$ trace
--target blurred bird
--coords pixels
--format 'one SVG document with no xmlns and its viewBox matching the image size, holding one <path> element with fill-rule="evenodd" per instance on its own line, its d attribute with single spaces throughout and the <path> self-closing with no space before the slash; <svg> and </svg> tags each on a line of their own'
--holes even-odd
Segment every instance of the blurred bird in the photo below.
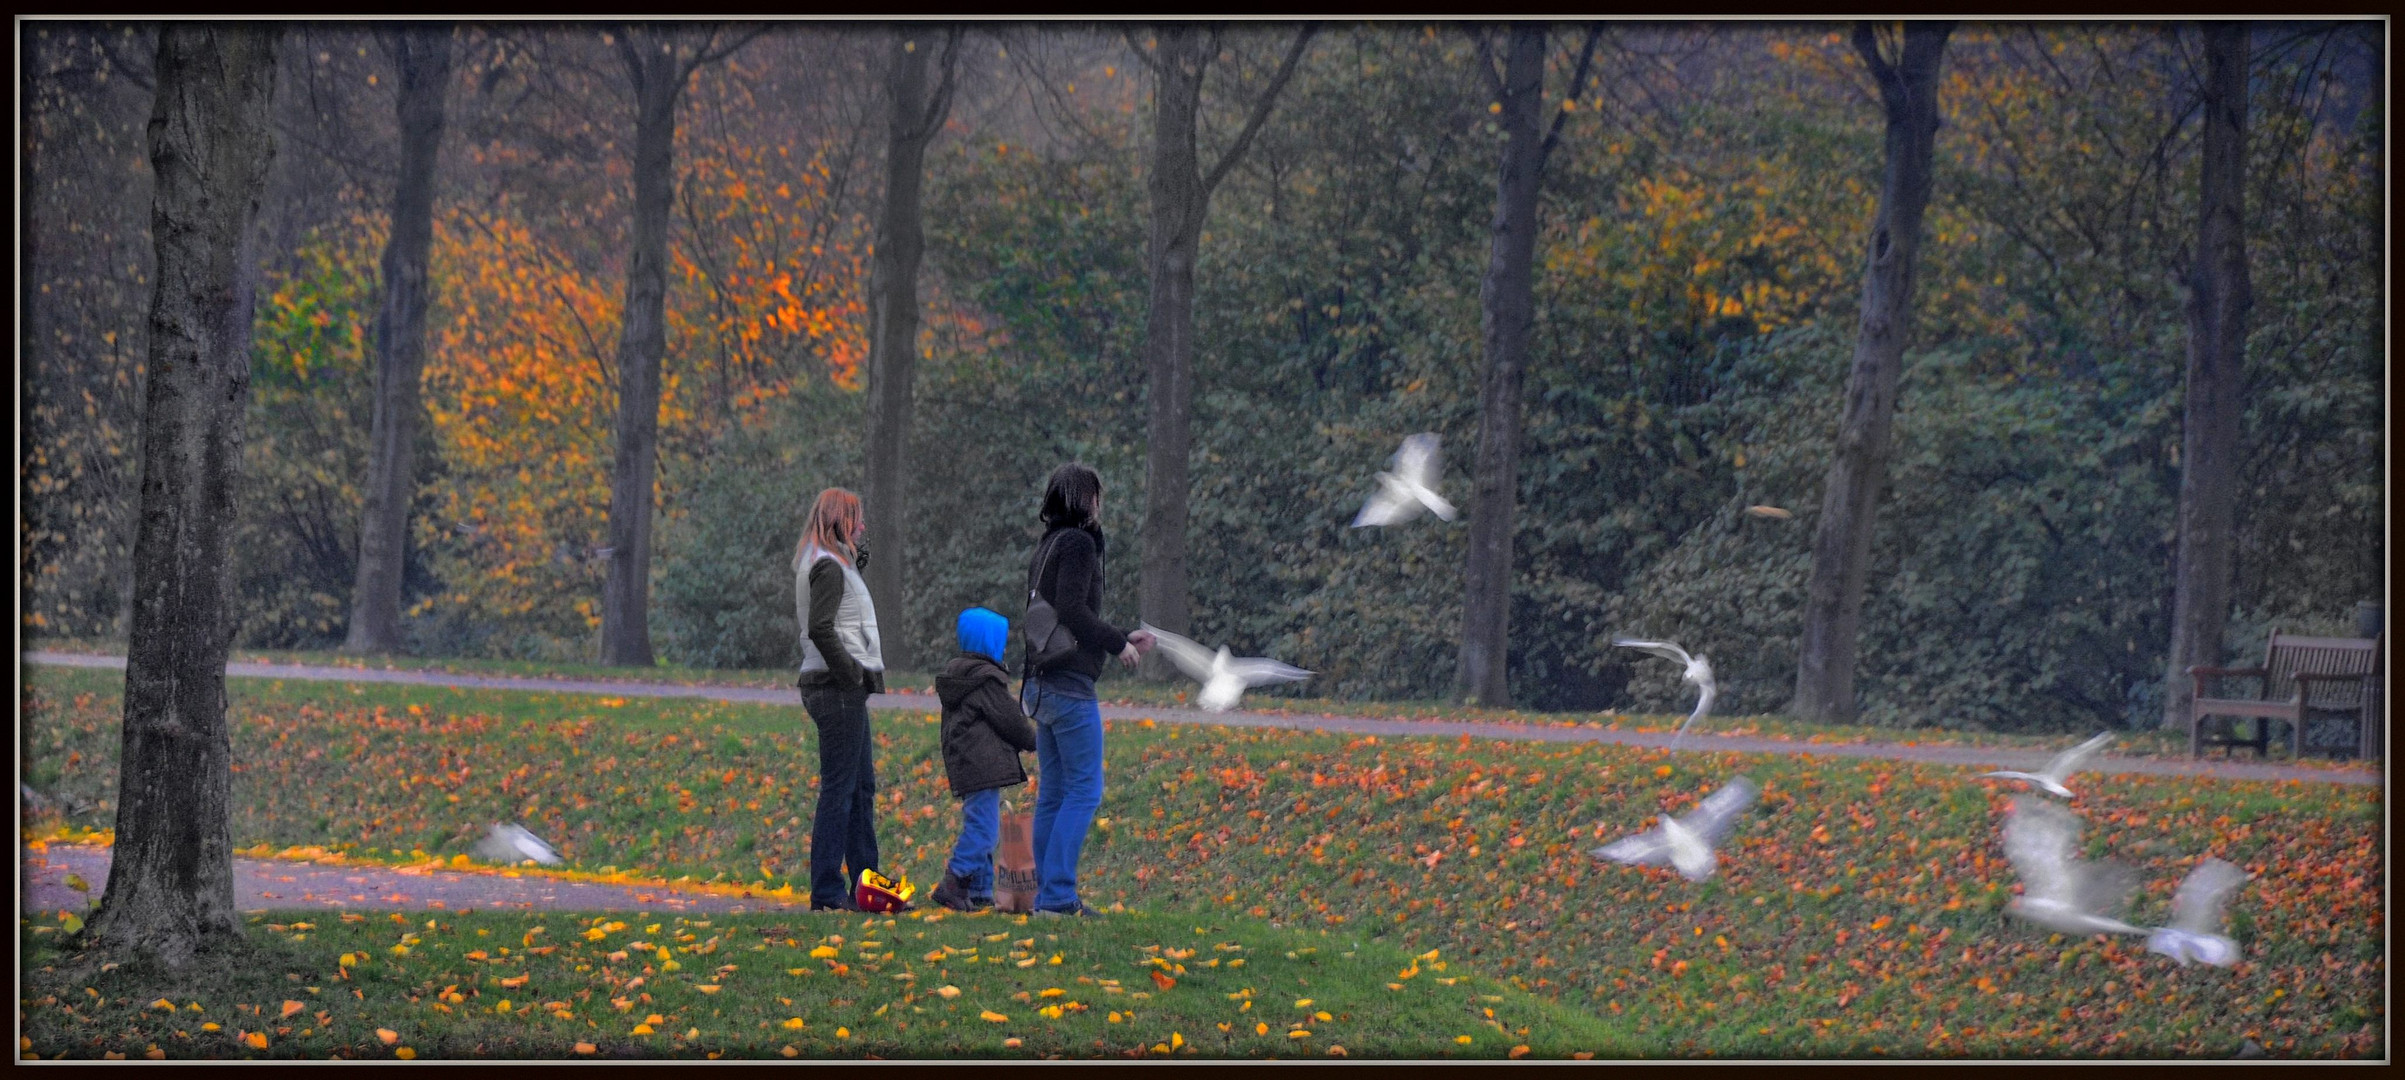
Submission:
<svg viewBox="0 0 2405 1080">
<path fill-rule="evenodd" d="M 1748 507 L 1745 511 L 1748 515 L 1764 518 L 1783 520 L 1791 519 L 1793 515 L 1790 511 L 1779 507 L 1767 505 L 1756 505 Z"/>
<path fill-rule="evenodd" d="M 1690 716 L 1679 729 L 1678 736 L 1682 737 L 1696 721 L 1708 714 L 1716 694 L 1716 683 L 1708 659 L 1700 654 L 1691 656 L 1674 642 L 1617 638 L 1612 642 L 1615 647 L 1635 648 L 1659 657 L 1676 661 L 1684 665 L 1683 681 L 1699 686 L 1700 696 Z"/>
<path fill-rule="evenodd" d="M 1984 777 L 2015 779 L 2026 781 L 2051 794 L 2067 799 L 2072 798 L 2074 794 L 2063 784 L 2069 777 L 2080 770 L 2086 761 L 2114 738 L 2113 734 L 2108 731 L 2062 753 L 2050 760 L 2041 772 L 2034 774 L 2016 771 L 1997 771 L 1979 774 Z"/>
<path fill-rule="evenodd" d="M 1634 865 L 1671 865 L 1690 881 L 1701 881 L 1712 875 L 1718 863 L 1713 849 L 1726 837 L 1740 816 L 1752 805 L 1758 790 L 1746 776 L 1738 776 L 1700 801 L 1697 807 L 1681 820 L 1664 816 L 1655 830 L 1630 836 L 1591 850 L 1593 857 Z"/>
<path fill-rule="evenodd" d="M 1203 685 L 1196 699 L 1198 706 L 1208 711 L 1223 712 L 1233 707 L 1246 689 L 1272 683 L 1302 681 L 1317 674 L 1266 658 L 1234 658 L 1225 646 L 1212 653 L 1190 639 L 1144 624 L 1140 628 L 1155 635 L 1157 645 L 1186 676 Z"/>
<path fill-rule="evenodd" d="M 2129 867 L 2109 862 L 2085 864 L 2076 858 L 2081 822 L 2068 808 L 2027 795 L 2017 795 L 2003 827 L 2003 850 L 2024 885 L 2023 896 L 2007 905 L 2007 913 L 2053 931 L 2076 935 L 2104 932 L 2144 934 L 2148 931 L 2112 917 L 2126 901 L 2137 880 Z"/>
<path fill-rule="evenodd" d="M 545 866 L 559 865 L 564 861 L 551 846 L 517 824 L 495 824 L 475 849 L 477 854 L 493 862 L 511 864 L 530 860 Z"/>
<path fill-rule="evenodd" d="M 1432 490 L 1439 478 L 1438 455 L 1439 436 L 1422 432 L 1406 438 L 1390 463 L 1390 470 L 1377 473 L 1380 489 L 1371 495 L 1351 525 L 1355 528 L 1393 524 L 1413 517 L 1424 507 L 1446 521 L 1455 519 L 1455 508 Z"/>
<path fill-rule="evenodd" d="M 2183 881 L 2172 899 L 2172 923 L 2156 930 L 2148 937 L 2147 949 L 2174 958 L 2183 968 L 2193 961 L 2224 967 L 2235 965 L 2239 949 L 2234 940 L 2219 933 L 2223 918 L 2223 909 L 2228 896 L 2250 876 L 2237 865 L 2215 858 L 2202 859 Z"/>
</svg>

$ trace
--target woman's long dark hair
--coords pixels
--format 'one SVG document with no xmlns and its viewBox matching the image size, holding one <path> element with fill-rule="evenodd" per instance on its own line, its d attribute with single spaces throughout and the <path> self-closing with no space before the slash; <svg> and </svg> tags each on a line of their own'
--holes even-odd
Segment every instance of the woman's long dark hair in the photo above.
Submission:
<svg viewBox="0 0 2405 1080">
<path fill-rule="evenodd" d="M 1096 512 L 1101 492 L 1101 482 L 1095 470 L 1081 463 L 1073 462 L 1059 466 L 1051 475 L 1047 483 L 1039 518 L 1048 529 L 1066 526 L 1091 529 L 1096 527 Z"/>
</svg>

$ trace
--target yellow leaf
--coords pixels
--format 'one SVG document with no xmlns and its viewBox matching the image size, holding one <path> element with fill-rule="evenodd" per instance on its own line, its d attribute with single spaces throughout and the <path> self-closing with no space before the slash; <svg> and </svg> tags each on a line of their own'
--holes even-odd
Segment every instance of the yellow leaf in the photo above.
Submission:
<svg viewBox="0 0 2405 1080">
<path fill-rule="evenodd" d="M 247 1032 L 242 1034 L 242 1041 L 254 1049 L 265 1049 L 268 1044 L 268 1037 L 262 1032 Z"/>
<path fill-rule="evenodd" d="M 402 1060 L 414 1060 L 417 1055 L 413 1048 L 405 1047 L 401 1047 L 395 1050 L 395 1057 Z"/>
<path fill-rule="evenodd" d="M 594 1043 L 580 1041 L 574 1044 L 574 1051 L 579 1054 L 584 1055 L 590 1055 L 597 1052 L 597 1047 Z"/>
<path fill-rule="evenodd" d="M 1315 1019 L 1323 1022 L 1332 1021 L 1333 1017 L 1331 1013 L 1323 1010 L 1313 1014 Z"/>
<path fill-rule="evenodd" d="M 836 1030 L 836 1036 L 840 1039 L 847 1039 L 851 1036 L 848 1028 L 839 1026 Z"/>
<path fill-rule="evenodd" d="M 645 1036 L 654 1034 L 656 1030 L 648 1023 L 635 1025 L 630 1034 L 637 1036 Z"/>
<path fill-rule="evenodd" d="M 1009 1020 L 1009 1016 L 990 1010 L 980 1010 L 980 1018 L 989 1022 L 1001 1023 Z"/>
<path fill-rule="evenodd" d="M 521 975 L 512 977 L 500 979 L 498 984 L 506 989 L 516 989 L 525 985 L 530 979 L 530 975 Z"/>
<path fill-rule="evenodd" d="M 390 1029 L 379 1028 L 375 1033 L 382 1043 L 389 1046 L 395 1044 L 399 1038 L 398 1033 Z"/>
<path fill-rule="evenodd" d="M 783 1027 L 789 1030 L 799 1030 L 806 1027 L 806 1023 L 801 1017 L 792 1017 L 783 1022 Z"/>
<path fill-rule="evenodd" d="M 1467 1035 L 1456 1036 L 1455 1041 L 1460 1044 L 1469 1044 L 1473 1041 L 1471 1036 Z"/>
<path fill-rule="evenodd" d="M 84 920 L 72 913 L 66 912 L 60 912 L 60 920 L 65 933 L 74 934 L 79 933 L 84 927 Z"/>
<path fill-rule="evenodd" d="M 829 959 L 838 955 L 839 951 L 834 947 L 822 945 L 811 950 L 810 957 L 816 959 Z"/>
<path fill-rule="evenodd" d="M 208 1032 L 215 1032 L 221 1030 L 221 1025 L 214 1022 L 204 1022 L 201 1026 L 202 1030 Z"/>
<path fill-rule="evenodd" d="M 288 1018 L 297 1013 L 301 1012 L 306 1007 L 301 1003 L 295 1000 L 287 1000 L 282 1003 L 280 1018 Z"/>
<path fill-rule="evenodd" d="M 1313 1004 L 1314 999 L 1310 998 L 1299 998 L 1294 1003 L 1294 1008 L 1307 1008 Z"/>
<path fill-rule="evenodd" d="M 169 999 L 161 998 L 151 1003 L 148 1007 L 162 1009 L 172 1012 L 177 1008 Z"/>
<path fill-rule="evenodd" d="M 1063 996 L 1065 992 L 1062 988 L 1047 988 L 1041 991 L 1037 996 L 1043 998 L 1049 998 Z"/>
<path fill-rule="evenodd" d="M 716 984 L 701 984 L 694 987 L 695 991 L 705 994 L 715 994 L 721 990 L 721 986 Z"/>
<path fill-rule="evenodd" d="M 958 997 L 961 992 L 956 986 L 946 985 L 935 989 L 934 993 L 940 997 L 949 1000 Z"/>
</svg>

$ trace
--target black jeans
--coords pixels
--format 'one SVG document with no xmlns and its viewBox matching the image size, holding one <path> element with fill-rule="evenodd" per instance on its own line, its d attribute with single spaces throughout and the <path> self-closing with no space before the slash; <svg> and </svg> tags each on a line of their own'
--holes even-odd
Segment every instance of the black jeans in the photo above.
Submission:
<svg viewBox="0 0 2405 1080">
<path fill-rule="evenodd" d="M 866 691 L 829 688 L 802 688 L 801 697 L 819 735 L 820 785 L 811 834 L 810 887 L 813 905 L 848 905 L 861 870 L 878 868 L 879 856 L 874 830 L 875 783 L 872 742 Z"/>
</svg>

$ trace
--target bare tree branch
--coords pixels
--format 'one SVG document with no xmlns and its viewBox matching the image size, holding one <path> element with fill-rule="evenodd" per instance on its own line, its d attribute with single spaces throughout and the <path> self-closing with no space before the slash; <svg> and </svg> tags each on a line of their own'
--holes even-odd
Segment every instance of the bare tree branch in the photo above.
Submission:
<svg viewBox="0 0 2405 1080">
<path fill-rule="evenodd" d="M 1472 32 L 1479 56 L 1479 62 L 1476 66 L 1483 77 L 1492 97 L 1498 100 L 1504 95 L 1502 77 L 1493 54 L 1489 35 L 1483 28 Z"/>
<path fill-rule="evenodd" d="M 1251 114 L 1235 140 L 1205 177 L 1202 185 L 1203 199 L 1207 199 L 1243 155 L 1266 120 L 1277 99 L 1291 77 L 1317 28 L 1316 24 L 1306 23 L 1298 32 L 1279 68 L 1256 102 Z"/>
<path fill-rule="evenodd" d="M 1551 125 L 1537 153 L 1537 166 L 1540 171 L 1559 140 L 1560 135 L 1570 111 L 1569 107 L 1584 93 L 1591 63 L 1604 28 L 1599 22 L 1591 27 L 1564 99 L 1564 108 L 1558 109 Z"/>
</svg>

